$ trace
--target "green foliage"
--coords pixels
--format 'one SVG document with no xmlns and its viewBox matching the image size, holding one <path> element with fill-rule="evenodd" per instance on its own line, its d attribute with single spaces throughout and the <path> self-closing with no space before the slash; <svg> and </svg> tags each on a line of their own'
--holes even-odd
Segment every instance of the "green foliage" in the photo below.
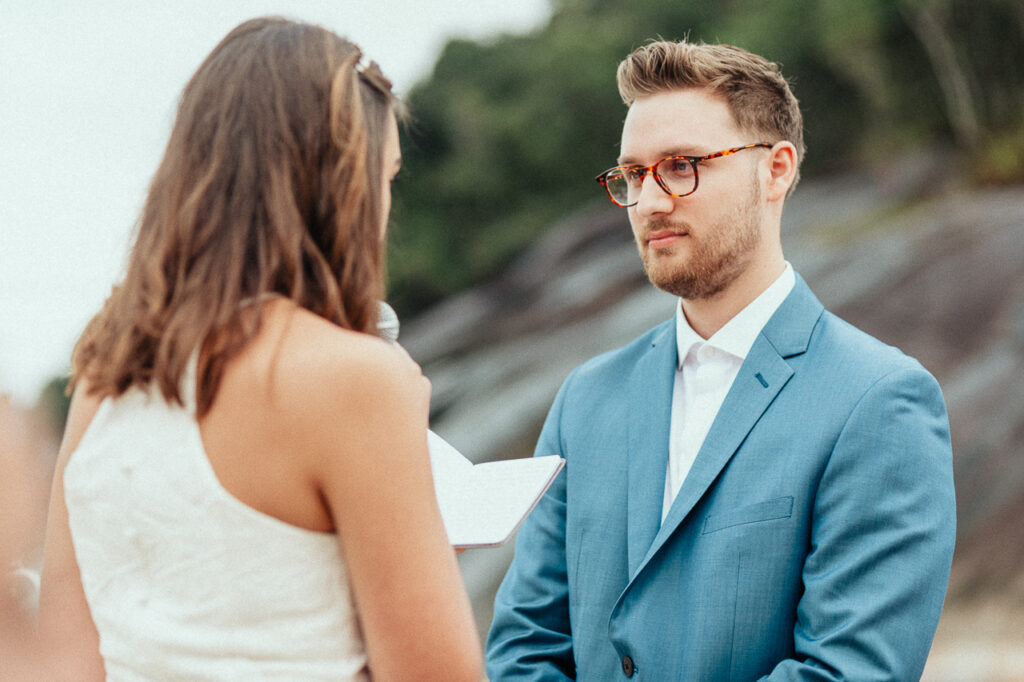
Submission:
<svg viewBox="0 0 1024 682">
<path fill-rule="evenodd" d="M 742 0 L 674 2 L 666 0 L 555 0 L 549 24 L 526 35 L 506 35 L 489 42 L 454 40 L 445 47 L 430 78 L 412 90 L 408 98 L 414 121 L 403 133 L 404 169 L 395 187 L 395 224 L 392 229 L 391 298 L 401 314 L 412 312 L 490 275 L 557 219 L 586 203 L 606 200 L 592 177 L 614 163 L 625 108 L 617 96 L 615 70 L 620 60 L 634 48 L 656 38 L 735 43 L 781 64 L 802 104 L 808 153 L 803 174 L 809 176 L 895 155 L 908 148 L 938 142 L 959 147 L 979 175 L 1004 181 L 1022 180 L 1024 151 L 1024 6 L 1017 0 Z"/>
<path fill-rule="evenodd" d="M 44 419 L 48 428 L 55 437 L 59 438 L 63 432 L 68 414 L 70 403 L 70 398 L 67 393 L 70 378 L 66 376 L 58 376 L 49 380 L 40 392 L 35 408 Z"/>
</svg>

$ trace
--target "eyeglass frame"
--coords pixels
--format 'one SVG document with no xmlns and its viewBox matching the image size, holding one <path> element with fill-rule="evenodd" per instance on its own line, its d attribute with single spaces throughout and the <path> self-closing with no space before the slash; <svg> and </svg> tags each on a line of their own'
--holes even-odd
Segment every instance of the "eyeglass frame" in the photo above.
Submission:
<svg viewBox="0 0 1024 682">
<path fill-rule="evenodd" d="M 740 146 L 700 156 L 682 155 L 671 155 L 663 158 L 651 165 L 634 164 L 614 167 L 607 170 L 596 176 L 595 180 L 603 186 L 612 202 L 618 206 L 626 208 L 634 206 L 639 203 L 639 199 L 629 204 L 622 204 L 614 198 L 607 184 L 607 175 L 615 171 L 643 171 L 640 178 L 641 186 L 648 173 L 652 176 L 659 188 L 671 197 L 680 198 L 688 196 L 696 192 L 699 185 L 699 176 L 698 163 L 713 159 L 731 155 L 743 150 L 761 148 L 771 148 L 775 146 L 770 143 L 760 142 Z M 676 194 L 671 191 L 656 169 L 660 165 L 667 160 L 684 159 L 692 166 L 694 174 L 694 185 L 692 190 L 683 194 Z"/>
</svg>

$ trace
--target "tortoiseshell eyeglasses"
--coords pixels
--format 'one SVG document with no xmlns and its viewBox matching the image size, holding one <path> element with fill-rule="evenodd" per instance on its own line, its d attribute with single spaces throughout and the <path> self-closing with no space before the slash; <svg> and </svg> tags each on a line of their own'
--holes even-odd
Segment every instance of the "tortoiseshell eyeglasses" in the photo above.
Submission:
<svg viewBox="0 0 1024 682">
<path fill-rule="evenodd" d="M 629 207 L 637 205 L 646 174 L 650 173 L 660 188 L 670 196 L 678 198 L 688 196 L 697 190 L 699 179 L 698 164 L 705 161 L 734 154 L 742 150 L 761 148 L 772 148 L 772 144 L 762 142 L 745 145 L 701 156 L 675 155 L 667 157 L 650 166 L 646 166 L 638 164 L 614 167 L 598 175 L 595 180 L 604 186 L 612 202 L 621 207 Z"/>
</svg>

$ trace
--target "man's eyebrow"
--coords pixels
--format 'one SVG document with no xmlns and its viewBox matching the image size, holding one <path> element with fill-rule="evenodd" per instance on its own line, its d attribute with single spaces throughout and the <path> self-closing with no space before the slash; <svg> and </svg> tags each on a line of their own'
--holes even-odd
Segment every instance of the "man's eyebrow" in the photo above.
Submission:
<svg viewBox="0 0 1024 682">
<path fill-rule="evenodd" d="M 675 156 L 702 156 L 708 153 L 694 146 L 681 146 L 675 148 L 664 150 L 657 155 L 657 160 Z M 639 162 L 633 156 L 628 155 L 617 158 L 617 165 L 625 166 L 638 165 L 646 165 Z"/>
</svg>

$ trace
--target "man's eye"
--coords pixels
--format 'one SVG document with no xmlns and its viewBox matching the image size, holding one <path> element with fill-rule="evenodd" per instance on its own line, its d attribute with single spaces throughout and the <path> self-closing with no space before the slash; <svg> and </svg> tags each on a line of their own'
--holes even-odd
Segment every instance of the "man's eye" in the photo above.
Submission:
<svg viewBox="0 0 1024 682">
<path fill-rule="evenodd" d="M 663 161 L 659 166 L 659 174 L 668 180 L 675 178 L 683 178 L 693 176 L 693 167 L 687 159 L 683 158 L 671 158 Z"/>
</svg>

